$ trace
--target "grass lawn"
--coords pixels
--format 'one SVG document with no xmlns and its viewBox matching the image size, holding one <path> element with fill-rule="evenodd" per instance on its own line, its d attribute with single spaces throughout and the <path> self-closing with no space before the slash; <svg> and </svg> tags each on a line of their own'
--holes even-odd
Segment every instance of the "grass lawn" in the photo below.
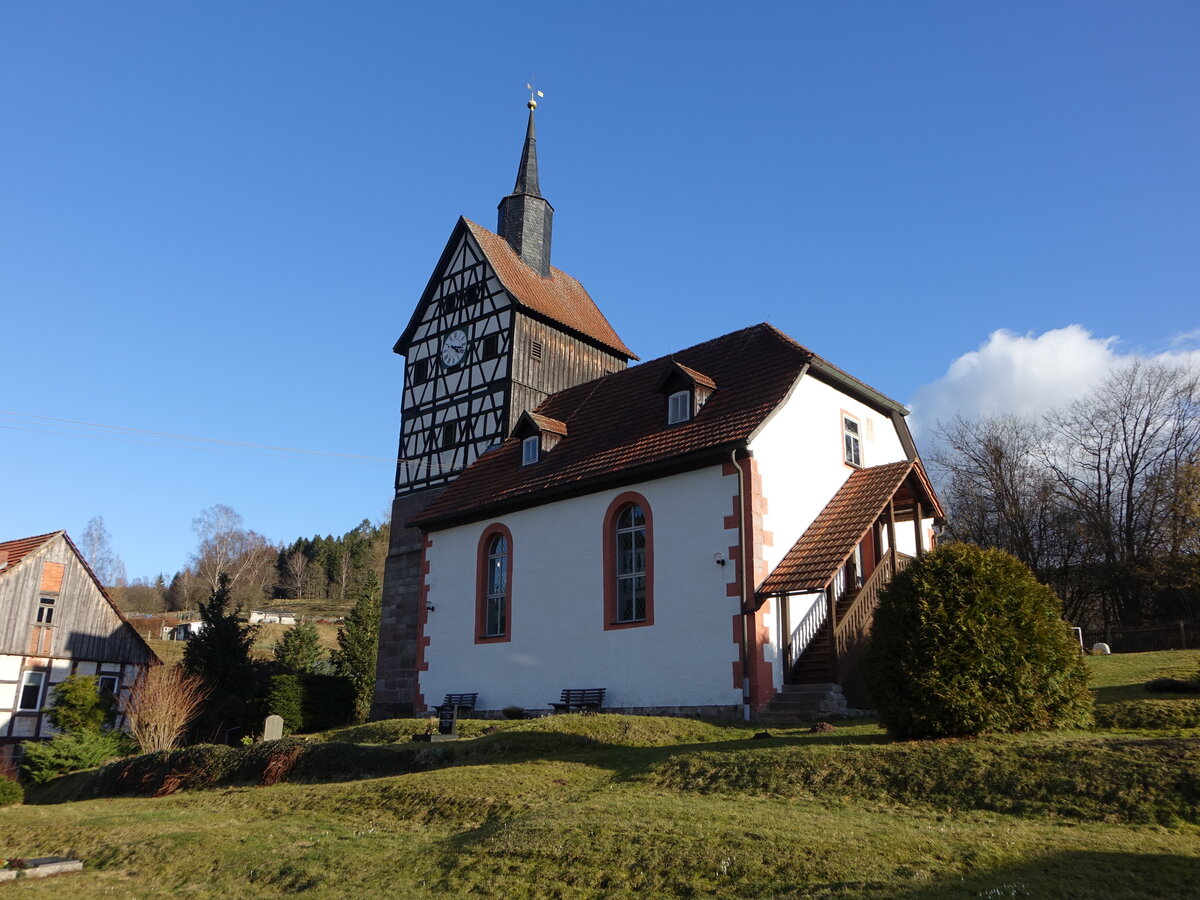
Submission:
<svg viewBox="0 0 1200 900">
<path fill-rule="evenodd" d="M 605 715 L 556 717 L 524 722 L 463 721 L 464 741 L 426 745 L 407 740 L 424 723 L 398 719 L 324 735 L 332 743 L 305 745 L 316 761 L 293 781 L 265 787 L 229 784 L 154 798 L 122 796 L 0 809 L 0 856 L 69 855 L 85 859 L 85 873 L 12 887 L 29 896 L 279 896 L 301 892 L 314 897 L 649 897 L 653 896 L 911 898 L 987 897 L 1194 898 L 1200 891 L 1200 813 L 1193 802 L 1200 763 L 1200 728 L 1140 733 L 1099 731 L 894 744 L 871 722 L 840 723 L 833 735 L 773 726 L 765 741 L 740 724 Z M 1142 699 L 1135 686 L 1159 674 L 1195 673 L 1200 652 L 1091 658 L 1099 700 Z"/>
</svg>

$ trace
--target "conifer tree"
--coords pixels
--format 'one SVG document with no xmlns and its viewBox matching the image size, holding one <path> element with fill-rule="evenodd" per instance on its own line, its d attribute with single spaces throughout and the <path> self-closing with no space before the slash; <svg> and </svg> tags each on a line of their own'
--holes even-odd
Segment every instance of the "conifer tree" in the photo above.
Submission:
<svg viewBox="0 0 1200 900">
<path fill-rule="evenodd" d="M 274 644 L 273 651 L 276 668 L 279 673 L 300 675 L 315 672 L 320 664 L 322 651 L 316 626 L 311 623 L 302 623 L 289 628 Z"/>
<path fill-rule="evenodd" d="M 187 673 L 201 677 L 208 689 L 207 701 L 197 727 L 215 737 L 220 737 L 222 729 L 241 723 L 246 715 L 246 702 L 254 695 L 256 678 L 250 655 L 257 628 L 240 622 L 240 608 L 231 606 L 229 577 L 221 573 L 208 601 L 199 603 L 199 613 L 203 627 L 187 641 L 182 663 Z"/>
<path fill-rule="evenodd" d="M 356 601 L 338 633 L 339 649 L 332 654 L 332 660 L 336 673 L 350 679 L 354 687 L 355 707 L 355 721 L 366 721 L 373 701 L 381 608 L 381 590 L 378 575 L 370 569 L 354 589 Z"/>
</svg>

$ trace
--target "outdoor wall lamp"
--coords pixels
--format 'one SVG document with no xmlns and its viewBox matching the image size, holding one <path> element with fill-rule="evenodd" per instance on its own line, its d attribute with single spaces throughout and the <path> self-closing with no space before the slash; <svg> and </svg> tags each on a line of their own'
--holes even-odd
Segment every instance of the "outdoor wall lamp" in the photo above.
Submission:
<svg viewBox="0 0 1200 900">
<path fill-rule="evenodd" d="M 716 552 L 713 556 L 714 562 L 719 566 L 726 566 L 726 560 L 720 552 Z"/>
</svg>

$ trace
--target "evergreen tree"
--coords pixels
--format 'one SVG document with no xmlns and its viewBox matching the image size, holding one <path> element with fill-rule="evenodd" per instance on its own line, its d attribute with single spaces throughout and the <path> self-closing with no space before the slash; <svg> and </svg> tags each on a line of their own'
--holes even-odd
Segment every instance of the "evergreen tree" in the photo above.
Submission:
<svg viewBox="0 0 1200 900">
<path fill-rule="evenodd" d="M 288 629 L 274 645 L 273 650 L 276 668 L 279 673 L 300 675 L 317 671 L 321 661 L 322 651 L 316 626 L 311 623 L 302 623 Z"/>
<path fill-rule="evenodd" d="M 100 732 L 104 727 L 112 724 L 115 712 L 116 700 L 111 694 L 99 692 L 97 676 L 70 675 L 55 687 L 51 704 L 47 711 L 48 718 L 55 727 L 64 732 Z"/>
<path fill-rule="evenodd" d="M 368 570 L 354 590 L 355 603 L 338 632 L 339 649 L 331 655 L 335 673 L 349 678 L 354 686 L 355 721 L 366 721 L 373 701 L 381 608 L 381 589 L 379 579 L 374 570 Z"/>
<path fill-rule="evenodd" d="M 257 628 L 240 622 L 240 608 L 231 607 L 229 578 L 222 572 L 208 601 L 199 603 L 199 613 L 203 627 L 187 641 L 182 663 L 186 671 L 202 678 L 210 690 L 198 728 L 218 738 L 223 729 L 241 723 L 246 716 L 245 703 L 255 694 L 256 678 L 250 655 Z"/>
</svg>

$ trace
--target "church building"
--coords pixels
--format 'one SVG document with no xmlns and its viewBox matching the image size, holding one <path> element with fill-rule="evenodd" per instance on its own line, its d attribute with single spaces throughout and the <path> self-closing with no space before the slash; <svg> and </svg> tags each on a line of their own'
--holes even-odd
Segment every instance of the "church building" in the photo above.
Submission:
<svg viewBox="0 0 1200 900">
<path fill-rule="evenodd" d="M 515 189 L 500 202 L 497 233 L 460 218 L 395 349 L 406 358 L 400 448 L 384 594 L 375 716 L 419 713 L 451 693 L 477 693 L 479 711 L 547 707 L 564 689 L 604 688 L 604 708 L 632 712 L 737 715 L 836 710 L 868 702 L 856 669 L 879 590 L 901 566 L 932 545 L 932 525 L 943 515 L 905 423 L 905 409 L 768 324 L 755 325 L 632 367 L 636 359 L 579 282 L 550 264 L 553 208 L 540 194 L 532 100 Z"/>
</svg>

